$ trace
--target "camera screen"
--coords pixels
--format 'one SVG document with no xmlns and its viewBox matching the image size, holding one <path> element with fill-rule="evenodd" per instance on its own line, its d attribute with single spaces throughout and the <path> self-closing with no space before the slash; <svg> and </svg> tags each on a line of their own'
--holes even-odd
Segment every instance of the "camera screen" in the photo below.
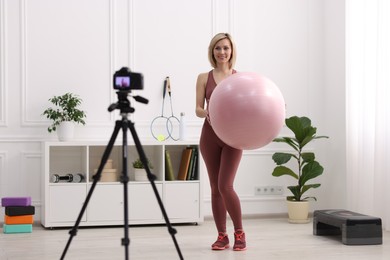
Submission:
<svg viewBox="0 0 390 260">
<path fill-rule="evenodd" d="M 130 86 L 130 77 L 126 76 L 118 76 L 116 77 L 115 78 L 115 89 L 128 89 Z"/>
<path fill-rule="evenodd" d="M 139 73 L 135 73 L 131 72 L 130 71 L 127 67 L 122 67 L 122 68 L 114 73 L 113 78 L 113 88 L 122 91 L 129 91 L 133 89 L 143 89 L 143 75 Z"/>
</svg>

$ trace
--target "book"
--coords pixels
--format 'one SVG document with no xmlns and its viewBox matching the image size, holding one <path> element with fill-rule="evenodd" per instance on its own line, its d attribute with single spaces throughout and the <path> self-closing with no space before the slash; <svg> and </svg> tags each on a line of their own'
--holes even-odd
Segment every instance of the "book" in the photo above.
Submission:
<svg viewBox="0 0 390 260">
<path fill-rule="evenodd" d="M 165 180 L 170 181 L 175 180 L 175 177 L 173 171 L 172 163 L 170 155 L 170 152 L 167 150 L 165 150 Z"/>
<path fill-rule="evenodd" d="M 199 154 L 198 153 L 198 149 L 196 148 L 194 148 L 193 153 L 194 153 L 193 162 L 193 166 L 191 170 L 191 173 L 190 180 L 195 180 L 199 177 L 197 176 L 198 174 L 198 158 Z"/>
<path fill-rule="evenodd" d="M 186 148 L 184 149 L 183 150 L 180 165 L 180 166 L 177 179 L 180 180 L 186 180 L 190 163 L 192 151 L 192 149 L 188 149 Z"/>
<path fill-rule="evenodd" d="M 188 169 L 187 176 L 187 180 L 190 180 L 191 179 L 191 175 L 194 165 L 194 164 L 195 148 L 193 147 L 187 147 L 187 149 L 191 149 L 192 150 L 191 154 L 190 163 Z"/>
</svg>

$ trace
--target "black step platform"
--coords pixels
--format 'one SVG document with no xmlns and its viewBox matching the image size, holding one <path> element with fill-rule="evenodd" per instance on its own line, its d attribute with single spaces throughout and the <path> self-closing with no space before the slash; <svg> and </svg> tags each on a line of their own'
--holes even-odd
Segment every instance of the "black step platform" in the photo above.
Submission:
<svg viewBox="0 0 390 260">
<path fill-rule="evenodd" d="M 315 210 L 313 216 L 313 234 L 318 236 L 325 235 L 342 235 L 342 243 L 346 245 L 371 245 L 382 244 L 382 228 L 381 219 L 345 210 L 336 209 L 334 210 Z"/>
</svg>

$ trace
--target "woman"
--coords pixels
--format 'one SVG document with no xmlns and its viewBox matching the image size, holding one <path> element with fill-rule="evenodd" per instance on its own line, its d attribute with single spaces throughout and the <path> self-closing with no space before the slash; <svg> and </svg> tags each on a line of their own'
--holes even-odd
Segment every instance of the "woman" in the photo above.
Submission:
<svg viewBox="0 0 390 260">
<path fill-rule="evenodd" d="M 229 247 L 229 239 L 226 230 L 226 219 L 228 212 L 233 222 L 235 243 L 232 250 L 241 251 L 246 249 L 245 233 L 243 231 L 240 201 L 233 187 L 234 178 L 242 156 L 242 150 L 231 147 L 218 138 L 211 126 L 207 108 L 205 108 L 205 103 L 209 102 L 212 93 L 219 82 L 236 72 L 233 68 L 236 58 L 236 51 L 234 42 L 228 33 L 219 33 L 212 38 L 208 50 L 208 57 L 211 64 L 214 69 L 205 73 L 201 73 L 198 77 L 196 87 L 196 115 L 201 118 L 206 118 L 204 122 L 200 139 L 200 150 L 206 165 L 209 177 L 211 189 L 211 198 L 212 210 L 214 219 L 218 233 L 218 238 L 212 245 L 212 250 L 223 250 Z"/>
</svg>

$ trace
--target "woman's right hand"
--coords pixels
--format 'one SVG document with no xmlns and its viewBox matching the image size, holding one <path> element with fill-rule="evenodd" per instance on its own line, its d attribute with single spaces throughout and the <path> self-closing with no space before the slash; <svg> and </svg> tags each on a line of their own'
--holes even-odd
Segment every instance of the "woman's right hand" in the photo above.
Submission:
<svg viewBox="0 0 390 260">
<path fill-rule="evenodd" d="M 209 114 L 208 108 L 205 110 L 206 116 L 205 115 L 206 119 L 211 126 L 211 122 Z"/>
</svg>

